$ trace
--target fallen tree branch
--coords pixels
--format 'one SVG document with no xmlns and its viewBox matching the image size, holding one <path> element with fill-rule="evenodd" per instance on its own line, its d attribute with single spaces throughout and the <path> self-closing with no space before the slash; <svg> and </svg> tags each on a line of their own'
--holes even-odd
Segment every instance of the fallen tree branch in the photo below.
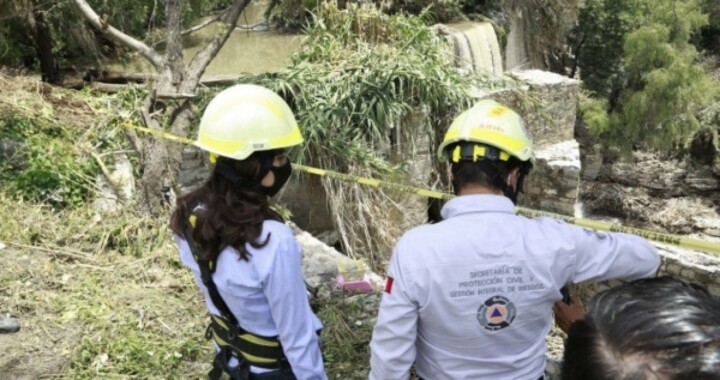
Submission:
<svg viewBox="0 0 720 380">
<path fill-rule="evenodd" d="M 261 22 L 257 23 L 248 25 L 238 25 L 237 24 L 236 29 L 248 31 L 254 31 L 258 32 L 265 31 L 269 30 L 269 24 L 266 22 Z"/>
<path fill-rule="evenodd" d="M 90 82 L 89 87 L 94 91 L 110 94 L 114 94 L 122 91 L 129 86 L 133 86 L 130 84 L 117 84 L 98 82 Z"/>
<path fill-rule="evenodd" d="M 226 27 L 216 34 L 210 42 L 193 57 L 188 67 L 187 73 L 192 89 L 196 86 L 205 70 L 209 64 L 214 58 L 236 27 L 240 14 L 249 2 L 249 0 L 235 0 L 233 4 L 228 11 L 223 20 Z"/>
<path fill-rule="evenodd" d="M 202 29 L 220 20 L 225 12 L 226 11 L 220 11 L 222 12 L 218 12 L 218 14 L 211 18 L 197 25 L 187 29 L 181 32 L 182 33 L 180 34 L 184 36 L 189 34 Z"/>
<path fill-rule="evenodd" d="M 189 93 L 185 94 L 185 93 L 163 94 L 157 93 L 156 96 L 157 99 L 170 99 L 177 100 L 192 99 L 196 97 L 196 95 L 194 94 Z"/>
<path fill-rule="evenodd" d="M 133 148 L 140 158 L 140 162 L 143 162 L 144 157 L 142 140 L 138 136 L 134 129 L 130 128 L 122 128 L 123 131 L 133 147 Z"/>
<path fill-rule="evenodd" d="M 130 73 L 128 76 L 128 81 L 131 80 L 138 83 L 108 83 L 104 82 L 105 78 L 99 78 L 98 81 L 90 82 L 89 87 L 94 90 L 107 93 L 115 93 L 125 89 L 129 86 L 137 86 L 144 81 L 149 81 L 157 78 L 157 74 L 138 74 Z M 219 74 L 221 75 L 203 76 L 199 83 L 200 84 L 205 86 L 228 85 L 234 84 L 241 76 L 238 74 Z M 157 94 L 156 98 L 168 97 L 171 98 L 176 96 L 180 98 L 187 98 L 191 97 L 190 94 L 178 94 L 167 96 Z M 122 79 L 122 73 L 112 73 L 112 80 L 119 81 Z"/>
<path fill-rule="evenodd" d="M 31 249 L 45 252 L 60 256 L 63 256 L 68 258 L 84 260 L 91 262 L 96 262 L 98 261 L 88 255 L 88 254 L 81 252 L 76 253 L 72 251 L 58 247 L 49 247 L 29 245 L 13 242 L 7 241 L 4 243 L 20 248 Z"/>
<path fill-rule="evenodd" d="M 113 40 L 125 46 L 137 51 L 157 68 L 161 66 L 163 60 L 161 55 L 156 51 L 144 43 L 124 33 L 109 25 L 107 20 L 107 16 L 100 17 L 85 0 L 73 0 L 87 19 L 94 27 L 108 36 Z"/>
<path fill-rule="evenodd" d="M 113 179 L 111 174 L 99 155 L 95 152 L 86 148 L 82 148 L 93 157 L 99 166 L 104 176 L 113 190 L 117 198 L 120 203 L 125 204 L 127 200 L 124 195 L 122 189 L 122 185 Z"/>
</svg>

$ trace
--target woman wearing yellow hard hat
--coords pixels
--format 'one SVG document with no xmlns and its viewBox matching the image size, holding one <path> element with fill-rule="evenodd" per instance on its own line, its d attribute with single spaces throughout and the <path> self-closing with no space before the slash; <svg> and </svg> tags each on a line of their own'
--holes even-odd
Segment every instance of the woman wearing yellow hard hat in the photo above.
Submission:
<svg viewBox="0 0 720 380">
<path fill-rule="evenodd" d="M 191 270 L 204 297 L 212 319 L 205 336 L 214 340 L 217 352 L 209 378 L 218 380 L 224 372 L 234 379 L 326 379 L 317 335 L 322 325 L 311 309 L 307 297 L 301 265 L 301 250 L 291 230 L 269 206 L 268 198 L 276 194 L 289 179 L 292 168 L 284 149 L 300 144 L 303 140 L 291 109 L 280 96 L 261 86 L 244 84 L 227 88 L 211 100 L 202 116 L 196 146 L 208 152 L 214 168 L 208 180 L 198 188 L 180 197 L 171 219 L 171 227 L 176 236 L 182 262 Z"/>
</svg>

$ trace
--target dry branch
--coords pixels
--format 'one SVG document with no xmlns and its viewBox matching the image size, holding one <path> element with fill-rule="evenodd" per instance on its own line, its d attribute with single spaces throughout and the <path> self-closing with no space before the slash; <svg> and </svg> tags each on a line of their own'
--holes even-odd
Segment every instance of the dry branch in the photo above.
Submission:
<svg viewBox="0 0 720 380">
<path fill-rule="evenodd" d="M 223 17 L 224 11 L 221 12 L 209 19 L 197 25 L 185 30 L 181 32 L 181 35 L 185 36 L 186 35 L 202 29 L 218 21 Z"/>
<path fill-rule="evenodd" d="M 148 81 L 156 78 L 156 74 L 128 74 L 128 81 L 139 82 L 137 83 L 105 83 L 106 77 L 99 78 L 97 82 L 91 82 L 89 85 L 91 89 L 101 92 L 110 93 L 115 93 L 123 90 L 131 86 L 136 86 L 144 81 Z M 198 83 L 206 86 L 229 85 L 234 84 L 241 76 L 237 74 L 219 74 L 221 75 L 204 76 Z M 114 73 L 112 77 L 112 81 L 121 81 L 121 73 Z M 184 96 L 180 95 L 173 95 L 182 98 L 187 98 L 190 96 Z M 159 94 L 155 98 L 162 98 L 163 96 Z"/>
<path fill-rule="evenodd" d="M 41 246 L 27 245 L 19 243 L 6 241 L 5 243 L 12 246 L 19 248 L 31 249 L 53 254 L 54 255 L 67 257 L 67 258 L 83 260 L 91 262 L 97 262 L 97 260 L 91 257 L 85 253 L 77 253 L 58 247 L 47 247 Z"/>
<path fill-rule="evenodd" d="M 126 34 L 107 24 L 106 18 L 101 18 L 85 0 L 74 0 L 76 4 L 88 20 L 94 27 L 108 36 L 113 40 L 138 52 L 156 67 L 160 67 L 162 63 L 162 56 L 156 51 L 144 43 Z"/>
<path fill-rule="evenodd" d="M 122 91 L 126 89 L 129 85 L 123 84 L 117 84 L 97 82 L 90 82 L 89 87 L 94 91 L 110 94 L 114 94 Z"/>
<path fill-rule="evenodd" d="M 250 1 L 248 0 L 235 0 L 233 4 L 223 19 L 223 23 L 225 24 L 225 28 L 221 28 L 221 31 L 216 34 L 210 42 L 193 57 L 188 67 L 188 78 L 194 78 L 195 84 L 197 83 L 207 67 L 217 54 L 235 28 L 240 15 L 242 11 Z"/>
<path fill-rule="evenodd" d="M 122 185 L 113 179 L 112 175 L 109 171 L 107 167 L 102 160 L 102 159 L 97 153 L 93 151 L 88 149 L 83 149 L 93 157 L 99 166 L 104 176 L 113 190 L 119 202 L 123 204 L 127 202 L 127 200 L 123 192 Z"/>
</svg>

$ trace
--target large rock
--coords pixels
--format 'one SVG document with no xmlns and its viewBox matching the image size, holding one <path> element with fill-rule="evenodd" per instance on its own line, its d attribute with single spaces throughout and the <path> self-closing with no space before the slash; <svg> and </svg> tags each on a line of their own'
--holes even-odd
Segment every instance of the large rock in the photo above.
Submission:
<svg viewBox="0 0 720 380">
<path fill-rule="evenodd" d="M 580 192 L 581 198 L 580 208 L 593 219 L 608 216 L 617 218 L 621 222 L 650 229 L 678 234 L 696 233 L 702 240 L 720 236 L 720 180 L 711 165 L 702 164 L 688 155 L 682 156 L 663 156 L 652 152 L 636 151 L 627 155 L 614 148 L 601 147 L 582 125 L 575 130 L 585 148 L 583 154 L 583 181 Z"/>
<path fill-rule="evenodd" d="M 573 139 L 554 144 L 538 147 L 535 152 L 535 168 L 531 173 L 526 183 L 525 192 L 519 199 L 519 203 L 525 206 L 572 216 L 575 212 L 575 204 L 577 200 L 580 170 L 579 144 Z"/>
<path fill-rule="evenodd" d="M 296 172 L 276 198 L 276 201 L 286 206 L 292 214 L 292 221 L 302 228 L 314 234 L 325 233 L 334 229 L 333 217 L 329 209 L 327 196 L 319 176 Z"/>
<path fill-rule="evenodd" d="M 113 156 L 114 170 L 110 173 L 110 178 L 106 178 L 103 174 L 96 175 L 96 185 L 100 190 L 99 194 L 95 201 L 94 207 L 98 210 L 107 213 L 112 213 L 117 211 L 131 200 L 135 191 L 135 182 L 132 165 L 126 154 L 122 153 Z M 117 188 L 110 184 L 109 180 L 113 182 Z"/>
<path fill-rule="evenodd" d="M 574 139 L 574 134 L 580 85 L 580 81 L 557 74 L 538 70 L 528 70 L 526 71 L 515 71 L 509 74 L 515 77 L 528 87 L 529 95 L 541 100 L 538 104 L 527 102 L 527 97 L 523 94 L 517 96 L 517 100 L 510 103 L 525 117 L 537 145 L 550 145 Z"/>
<path fill-rule="evenodd" d="M 199 185 L 207 179 L 210 173 L 210 165 L 204 153 L 199 149 L 192 146 L 185 146 L 182 152 L 182 160 L 178 177 L 178 181 L 180 185 L 180 192 L 181 194 Z"/>
<path fill-rule="evenodd" d="M 579 88 L 579 81 L 558 74 L 537 70 L 508 72 L 508 75 L 517 79 L 519 84 L 517 88 L 488 91 L 482 90 L 474 90 L 471 95 L 478 99 L 490 98 L 513 108 L 523 116 L 534 139 L 536 162 L 535 168 L 529 177 L 525 187 L 527 193 L 520 195 L 519 204 L 529 207 L 569 215 L 574 215 L 581 169 L 579 143 L 574 139 Z M 527 101 L 536 98 L 539 102 Z"/>
<path fill-rule="evenodd" d="M 696 194 L 711 194 L 720 191 L 720 179 L 714 175 L 712 167 L 690 163 L 688 158 L 678 159 L 662 159 L 656 154 L 644 152 L 634 152 L 631 158 L 626 160 L 621 159 L 616 162 L 606 162 L 597 177 L 597 181 L 617 183 L 625 186 L 646 188 L 654 196 L 665 198 Z"/>
<path fill-rule="evenodd" d="M 295 237 L 303 250 L 303 270 L 305 278 L 308 284 L 316 288 L 322 285 L 328 285 L 332 286 L 338 273 L 337 264 L 338 261 L 348 259 L 348 257 L 317 239 L 307 232 L 300 229 L 292 223 L 291 225 L 295 233 Z M 375 288 L 381 288 L 383 284 L 383 278 L 372 272 L 368 272 L 368 276 L 373 284 Z"/>
<path fill-rule="evenodd" d="M 9 164 L 11 168 L 22 169 L 26 166 L 28 157 L 24 149 L 25 145 L 21 142 L 13 140 L 4 139 L 0 139 L 0 162 L 5 161 Z"/>
</svg>

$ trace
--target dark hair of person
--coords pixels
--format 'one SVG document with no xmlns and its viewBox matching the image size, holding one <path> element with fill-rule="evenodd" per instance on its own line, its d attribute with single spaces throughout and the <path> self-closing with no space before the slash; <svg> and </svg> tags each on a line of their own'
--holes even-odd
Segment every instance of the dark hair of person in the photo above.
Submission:
<svg viewBox="0 0 720 380">
<path fill-rule="evenodd" d="M 668 277 L 661 277 L 636 281 L 604 291 L 595 296 L 590 303 L 584 320 L 579 320 L 571 326 L 565 347 L 562 380 L 692 380 L 720 380 L 720 300 L 715 299 L 702 288 Z"/>
<path fill-rule="evenodd" d="M 454 180 L 458 189 L 462 188 L 468 185 L 481 185 L 499 191 L 504 191 L 496 185 L 494 181 L 487 173 L 477 162 L 461 161 L 462 162 L 452 164 L 452 171 Z M 513 168 L 520 166 L 520 161 L 513 157 L 508 162 L 496 162 L 490 163 L 497 171 L 504 181 Z"/>
<path fill-rule="evenodd" d="M 171 229 L 176 235 L 184 236 L 185 224 L 189 215 L 188 208 L 198 205 L 203 206 L 195 209 L 196 220 L 193 232 L 193 238 L 207 259 L 214 260 L 224 248 L 229 247 L 236 249 L 241 260 L 249 260 L 250 254 L 246 248 L 246 243 L 255 248 L 262 248 L 269 242 L 270 234 L 264 242 L 257 241 L 262 232 L 263 222 L 268 219 L 282 221 L 281 217 L 270 208 L 268 198 L 257 186 L 261 178 L 256 178 L 261 169 L 261 161 L 259 153 L 255 153 L 244 160 L 234 160 L 219 156 L 211 174 L 203 185 L 179 197 L 174 211 L 171 217 Z M 215 168 L 221 165 L 230 166 L 247 185 L 236 185 L 230 181 Z"/>
</svg>

